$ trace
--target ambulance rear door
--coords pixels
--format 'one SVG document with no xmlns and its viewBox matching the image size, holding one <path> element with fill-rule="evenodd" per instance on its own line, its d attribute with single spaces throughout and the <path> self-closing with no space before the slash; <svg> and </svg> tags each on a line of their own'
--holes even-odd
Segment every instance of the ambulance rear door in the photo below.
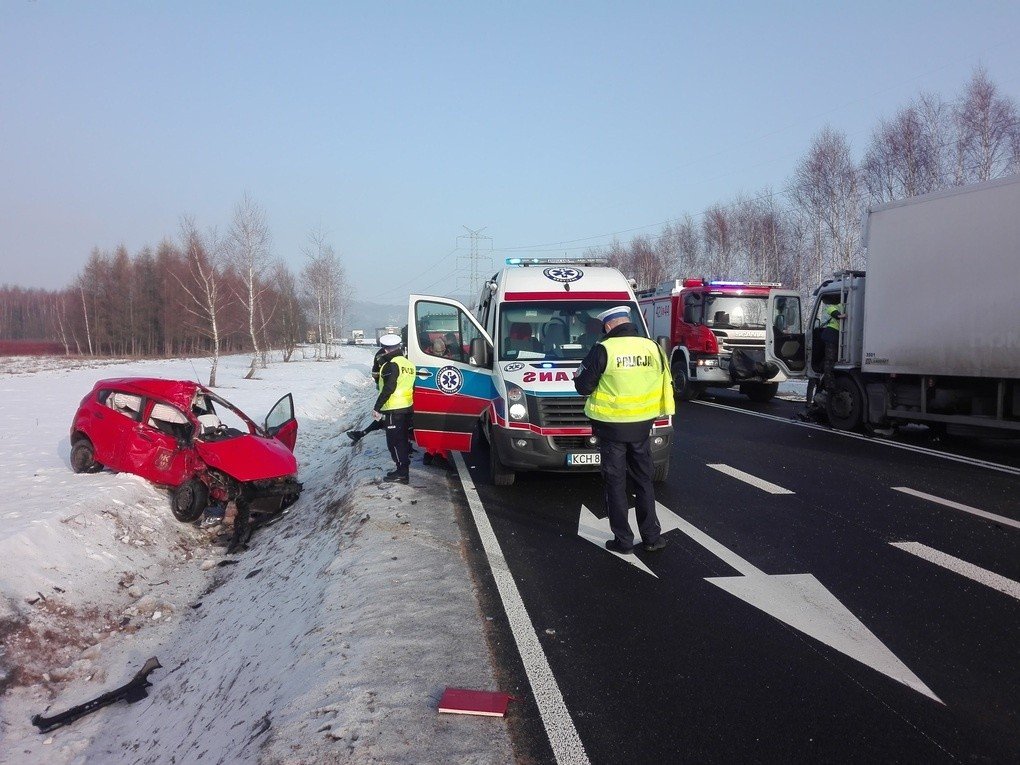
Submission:
<svg viewBox="0 0 1020 765">
<path fill-rule="evenodd" d="M 493 381 L 493 346 L 491 338 L 463 304 L 455 300 L 438 296 L 411 295 L 409 299 L 407 350 L 408 359 L 416 366 L 417 378 L 414 391 L 414 430 L 416 443 L 429 452 L 468 451 L 472 448 L 472 437 L 481 415 L 496 396 Z"/>
</svg>

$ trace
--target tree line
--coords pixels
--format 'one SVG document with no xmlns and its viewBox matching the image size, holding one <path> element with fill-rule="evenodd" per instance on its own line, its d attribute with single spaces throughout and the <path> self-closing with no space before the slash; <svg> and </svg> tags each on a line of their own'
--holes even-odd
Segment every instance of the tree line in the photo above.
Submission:
<svg viewBox="0 0 1020 765">
<path fill-rule="evenodd" d="M 302 270 L 296 276 L 283 261 L 273 258 L 271 229 L 265 211 L 248 195 L 237 204 L 229 227 L 222 233 L 215 227 L 202 230 L 191 216 L 182 216 L 177 237 L 165 239 L 154 249 L 146 246 L 132 256 L 123 245 L 110 252 L 94 249 L 69 287 L 56 291 L 0 286 L 0 341 L 47 340 L 67 354 L 101 356 L 161 356 L 202 355 L 212 357 L 210 385 L 215 385 L 219 356 L 228 353 L 251 352 L 250 376 L 259 364 L 267 364 L 270 350 L 280 350 L 288 361 L 299 342 L 319 343 L 323 358 L 332 353 L 330 340 L 336 337 L 352 297 L 342 260 L 321 230 L 310 232 Z"/>
<path fill-rule="evenodd" d="M 1020 123 L 1016 102 L 1001 93 L 983 68 L 978 68 L 954 100 L 923 93 L 890 117 L 879 121 L 860 160 L 856 162 L 846 134 L 827 126 L 815 138 L 782 190 L 766 188 L 756 195 L 741 195 L 728 202 L 713 204 L 696 217 L 687 213 L 669 223 L 657 235 L 639 235 L 629 240 L 587 250 L 586 257 L 606 257 L 645 290 L 678 277 L 703 275 L 711 278 L 774 282 L 807 292 L 835 270 L 865 268 L 867 259 L 861 240 L 862 219 L 870 206 L 1020 172 Z"/>
</svg>

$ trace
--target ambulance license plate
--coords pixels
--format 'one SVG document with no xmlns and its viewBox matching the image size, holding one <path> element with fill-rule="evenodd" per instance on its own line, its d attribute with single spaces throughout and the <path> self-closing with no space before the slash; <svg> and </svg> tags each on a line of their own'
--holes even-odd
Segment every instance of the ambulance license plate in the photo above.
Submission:
<svg viewBox="0 0 1020 765">
<path fill-rule="evenodd" d="M 601 455 L 597 452 L 592 453 L 567 453 L 567 465 L 600 465 L 601 461 Z"/>
</svg>

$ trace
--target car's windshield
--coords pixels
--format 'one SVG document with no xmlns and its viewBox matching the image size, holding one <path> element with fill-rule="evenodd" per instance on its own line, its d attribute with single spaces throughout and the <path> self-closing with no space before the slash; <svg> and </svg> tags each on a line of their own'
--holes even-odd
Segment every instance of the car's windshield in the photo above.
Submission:
<svg viewBox="0 0 1020 765">
<path fill-rule="evenodd" d="M 740 296 L 714 295 L 710 294 L 705 299 L 704 321 L 707 326 L 719 329 L 764 329 L 766 325 L 767 301 L 766 296 Z"/>
<path fill-rule="evenodd" d="M 212 437 L 217 439 L 259 432 L 259 428 L 252 421 L 226 400 L 212 394 L 206 394 L 198 391 L 192 402 L 192 413 L 200 423 L 199 438 Z"/>
<path fill-rule="evenodd" d="M 621 303 L 598 301 L 559 301 L 549 302 L 505 303 L 501 309 L 497 341 L 500 360 L 582 359 L 594 343 L 602 337 L 602 324 L 597 318 L 598 314 Z M 636 304 L 627 302 L 634 323 L 641 335 L 646 335 Z"/>
</svg>

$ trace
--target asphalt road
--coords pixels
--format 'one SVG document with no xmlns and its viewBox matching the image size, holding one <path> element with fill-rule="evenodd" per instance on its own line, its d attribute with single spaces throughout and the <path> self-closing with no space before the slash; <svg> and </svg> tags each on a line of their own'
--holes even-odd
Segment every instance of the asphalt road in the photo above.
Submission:
<svg viewBox="0 0 1020 765">
<path fill-rule="evenodd" d="M 583 508 L 603 517 L 600 478 L 590 475 L 524 474 L 513 487 L 495 488 L 488 482 L 484 444 L 465 461 L 588 759 L 593 763 L 754 762 L 1020 762 L 1020 584 L 1020 527 L 959 508 L 963 506 L 1020 523 L 1020 469 L 1018 444 L 931 440 L 925 431 L 909 432 L 894 442 L 1007 465 L 1006 471 L 786 422 L 798 406 L 786 401 L 752 406 L 736 394 L 722 393 L 679 409 L 670 479 L 656 491 L 660 504 L 678 517 L 664 552 L 637 554 L 645 571 L 578 535 Z M 525 760 L 554 759 L 533 697 L 520 704 L 515 728 Z M 527 687 L 503 614 L 492 627 L 508 684 Z M 500 611 L 474 529 L 468 544 L 480 572 L 485 613 Z M 734 409 L 770 414 L 777 419 L 753 416 Z"/>
</svg>

